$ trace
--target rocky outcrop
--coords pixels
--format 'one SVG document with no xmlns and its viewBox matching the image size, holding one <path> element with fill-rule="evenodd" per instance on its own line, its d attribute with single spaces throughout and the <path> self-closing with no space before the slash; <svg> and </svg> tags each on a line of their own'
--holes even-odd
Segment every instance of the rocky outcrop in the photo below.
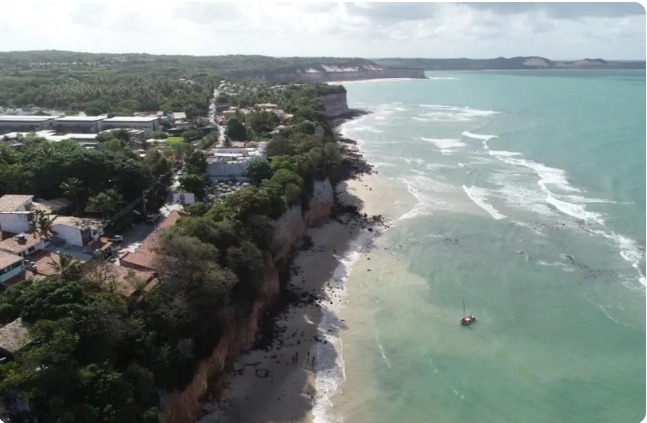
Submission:
<svg viewBox="0 0 647 423">
<path fill-rule="evenodd" d="M 342 93 L 333 93 L 317 97 L 321 101 L 325 108 L 325 113 L 328 118 L 333 118 L 345 115 L 349 113 L 349 109 L 347 103 L 347 97 L 346 92 Z"/>
<path fill-rule="evenodd" d="M 287 260 L 290 254 L 305 234 L 307 225 L 317 224 L 328 217 L 334 202 L 334 194 L 331 182 L 327 179 L 322 181 L 315 181 L 313 194 L 305 214 L 300 206 L 293 206 L 278 219 L 274 243 L 273 260 L 268 267 L 260 298 L 254 303 L 250 316 L 244 320 L 239 319 L 232 313 L 229 317 L 222 337 L 210 355 L 201 361 L 191 382 L 181 391 L 176 391 L 162 395 L 161 401 L 162 421 L 166 423 L 183 423 L 195 421 L 200 413 L 201 401 L 209 390 L 210 384 L 220 385 L 228 376 L 225 370 L 227 362 L 253 346 L 259 333 L 259 322 L 263 314 L 279 293 L 279 276 L 275 263 Z"/>
</svg>

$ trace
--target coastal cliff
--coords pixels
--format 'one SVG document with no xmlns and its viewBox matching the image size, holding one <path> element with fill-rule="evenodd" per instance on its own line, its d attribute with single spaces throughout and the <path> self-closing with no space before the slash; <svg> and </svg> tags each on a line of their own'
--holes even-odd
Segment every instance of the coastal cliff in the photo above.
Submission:
<svg viewBox="0 0 647 423">
<path fill-rule="evenodd" d="M 424 70 L 420 69 L 388 68 L 383 68 L 374 66 L 370 68 L 334 69 L 317 69 L 313 68 L 301 69 L 286 73 L 263 73 L 252 76 L 252 78 L 272 82 L 295 82 L 308 83 L 378 79 L 389 78 L 416 78 L 421 79 L 425 78 Z"/>
<path fill-rule="evenodd" d="M 268 267 L 262 287 L 262 294 L 253 305 L 249 316 L 245 321 L 235 317 L 233 313 L 228 317 L 225 330 L 220 340 L 210 355 L 200 362 L 191 382 L 181 391 L 165 393 L 161 396 L 162 421 L 166 423 L 183 423 L 195 421 L 200 413 L 201 403 L 211 387 L 222 386 L 229 376 L 228 372 L 224 371 L 228 362 L 253 346 L 259 333 L 259 323 L 265 311 L 273 303 L 280 291 L 277 263 L 288 261 L 290 255 L 306 232 L 308 225 L 316 225 L 328 217 L 335 202 L 333 188 L 331 182 L 327 180 L 315 181 L 313 194 L 307 209 L 304 213 L 301 206 L 293 206 L 278 219 L 274 242 L 272 261 Z"/>
<path fill-rule="evenodd" d="M 347 98 L 346 91 L 342 93 L 333 93 L 317 97 L 322 103 L 325 109 L 325 113 L 328 118 L 333 118 L 347 114 L 350 110 L 347 104 Z"/>
</svg>

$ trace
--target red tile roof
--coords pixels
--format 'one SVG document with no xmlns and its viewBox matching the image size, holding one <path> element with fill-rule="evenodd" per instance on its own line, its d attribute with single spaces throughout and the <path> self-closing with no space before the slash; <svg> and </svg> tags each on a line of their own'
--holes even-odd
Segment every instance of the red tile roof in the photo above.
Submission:
<svg viewBox="0 0 647 423">
<path fill-rule="evenodd" d="M 60 257 L 58 254 L 45 250 L 41 250 L 31 255 L 28 260 L 35 263 L 35 266 L 29 266 L 27 273 L 27 279 L 38 280 L 44 277 L 51 276 L 57 274 L 57 270 L 53 267 L 53 263 L 60 264 Z"/>
<path fill-rule="evenodd" d="M 0 251 L 0 269 L 3 269 L 17 262 L 22 260 L 22 257 L 18 256 L 18 255 L 3 251 Z"/>
<path fill-rule="evenodd" d="M 101 261 L 94 269 L 102 274 L 107 285 L 104 288 L 112 289 L 119 294 L 125 297 L 130 297 L 144 291 L 148 291 L 150 286 L 155 284 L 155 277 L 153 272 L 149 271 L 140 271 L 116 265 L 106 261 Z"/>
<path fill-rule="evenodd" d="M 34 231 L 29 233 L 25 233 L 25 241 L 19 241 L 16 236 L 9 238 L 5 239 L 0 242 L 0 249 L 11 253 L 18 254 L 39 243 L 45 241 L 46 237 L 42 236 L 39 232 Z"/>
<path fill-rule="evenodd" d="M 120 265 L 140 270 L 155 270 L 155 258 L 156 254 L 154 250 L 156 248 L 160 232 L 165 229 L 173 226 L 178 219 L 184 215 L 177 211 L 172 211 L 167 218 L 163 220 L 153 232 L 146 238 L 138 249 L 133 253 L 129 253 L 120 260 Z"/>
<path fill-rule="evenodd" d="M 22 195 L 8 194 L 0 197 L 0 212 L 11 212 L 16 211 L 20 207 L 32 199 L 34 195 Z"/>
</svg>

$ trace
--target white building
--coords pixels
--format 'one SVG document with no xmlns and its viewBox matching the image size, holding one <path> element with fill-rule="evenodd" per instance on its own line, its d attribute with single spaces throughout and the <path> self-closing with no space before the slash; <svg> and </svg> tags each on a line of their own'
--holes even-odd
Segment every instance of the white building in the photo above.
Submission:
<svg viewBox="0 0 647 423">
<path fill-rule="evenodd" d="M 24 274 L 25 269 L 24 264 L 22 257 L 4 251 L 0 251 L 0 283 L 6 283 L 10 279 L 19 275 Z"/>
<path fill-rule="evenodd" d="M 33 209 L 33 195 L 7 194 L 0 198 L 0 212 L 28 211 Z"/>
<path fill-rule="evenodd" d="M 259 143 L 259 148 L 215 148 L 209 151 L 207 158 L 207 177 L 211 179 L 223 179 L 240 178 L 245 176 L 250 163 L 255 159 L 264 157 L 264 153 L 266 145 L 265 143 Z"/>
<path fill-rule="evenodd" d="M 142 117 L 119 117 L 107 118 L 102 121 L 101 124 L 103 130 L 110 129 L 128 129 L 128 128 L 144 130 L 145 134 L 148 135 L 153 132 L 161 129 L 161 124 L 159 116 L 144 116 Z"/>
<path fill-rule="evenodd" d="M 187 205 L 194 204 L 195 202 L 195 196 L 193 193 L 185 192 L 177 192 L 172 194 L 173 203 Z"/>
<path fill-rule="evenodd" d="M 54 120 L 58 116 L 10 116 L 2 115 L 0 118 L 0 134 L 15 131 L 26 131 L 26 132 L 50 129 Z"/>
<path fill-rule="evenodd" d="M 73 217 L 71 216 L 58 216 L 53 219 L 51 231 L 59 238 L 72 245 L 79 246 L 84 246 L 94 241 L 98 240 L 103 233 L 103 226 L 99 220 L 95 219 Z"/>
<path fill-rule="evenodd" d="M 0 231 L 16 234 L 24 232 L 28 232 L 35 229 L 35 220 L 33 212 L 29 211 L 20 211 L 16 212 L 0 212 Z"/>
<path fill-rule="evenodd" d="M 62 131 L 68 133 L 97 133 L 101 131 L 101 123 L 107 116 L 104 115 L 100 116 L 70 116 L 55 118 L 51 126 L 57 131 Z"/>
<path fill-rule="evenodd" d="M 56 132 L 52 130 L 40 130 L 42 131 L 30 132 L 13 132 L 2 135 L 3 138 L 10 140 L 18 139 L 21 137 L 26 137 L 31 135 L 45 139 L 51 142 L 58 142 L 66 140 L 74 141 L 86 148 L 96 148 L 99 143 L 96 139 L 97 134 L 84 133 L 78 134 L 74 133 L 70 133 L 63 135 L 56 135 Z"/>
<path fill-rule="evenodd" d="M 27 232 L 34 229 L 33 202 L 33 195 L 16 195 L 8 194 L 0 197 L 0 230 L 15 234 L 23 232 Z"/>
</svg>

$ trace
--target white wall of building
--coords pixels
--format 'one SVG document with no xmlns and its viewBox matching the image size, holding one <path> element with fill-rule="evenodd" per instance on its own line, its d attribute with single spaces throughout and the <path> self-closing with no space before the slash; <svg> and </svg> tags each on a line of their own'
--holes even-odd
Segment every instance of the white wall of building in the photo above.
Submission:
<svg viewBox="0 0 647 423">
<path fill-rule="evenodd" d="M 183 192 L 181 193 L 173 193 L 173 201 L 174 203 L 183 204 L 194 204 L 195 202 L 195 197 L 193 193 Z"/>
<path fill-rule="evenodd" d="M 23 232 L 28 232 L 34 227 L 30 223 L 30 213 L 0 213 L 0 229 L 5 232 L 8 232 L 16 234 Z"/>
<path fill-rule="evenodd" d="M 52 226 L 52 230 L 59 238 L 63 239 L 66 243 L 77 246 L 83 246 L 82 234 L 80 229 L 64 225 L 58 224 L 58 225 L 54 222 Z"/>
</svg>

